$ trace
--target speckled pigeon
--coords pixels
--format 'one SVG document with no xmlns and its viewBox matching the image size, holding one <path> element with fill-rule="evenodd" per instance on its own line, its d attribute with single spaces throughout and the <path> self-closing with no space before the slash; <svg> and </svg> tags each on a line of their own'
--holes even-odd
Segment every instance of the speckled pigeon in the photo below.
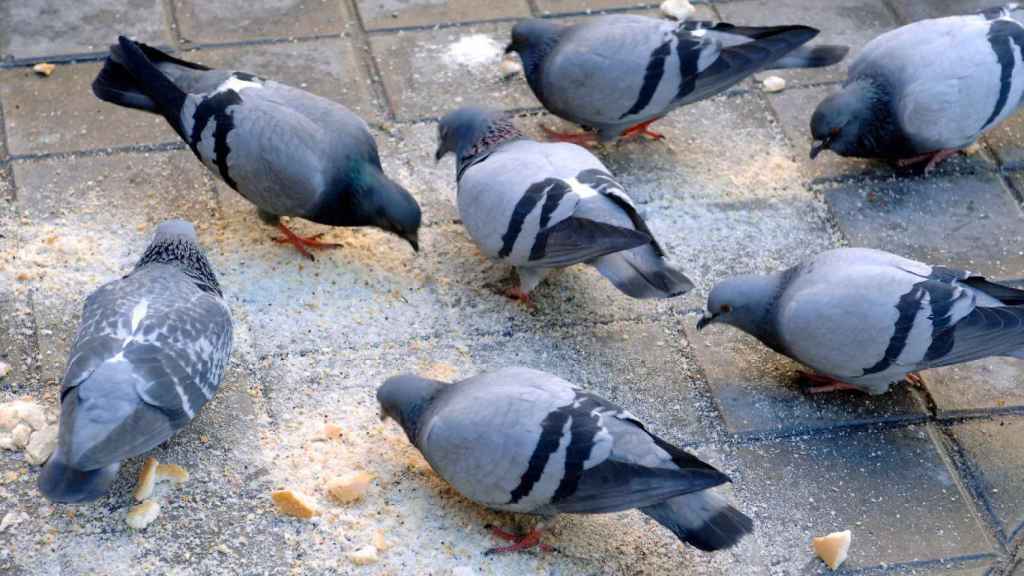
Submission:
<svg viewBox="0 0 1024 576">
<path fill-rule="evenodd" d="M 581 143 L 595 140 L 606 141 L 645 134 L 657 138 L 663 137 L 646 127 L 676 108 L 716 95 L 764 68 L 801 68 L 827 66 L 842 60 L 849 48 L 841 46 L 802 47 L 819 32 L 807 26 L 741 27 L 732 24 L 691 21 L 681 23 L 641 16 L 622 14 L 594 18 L 577 25 L 542 19 L 525 20 L 515 25 L 507 51 L 519 53 L 530 88 L 546 109 L 557 116 L 596 130 L 597 134 L 562 134 L 550 132 L 551 137 Z"/>
<path fill-rule="evenodd" d="M 1024 69 L 1020 53 L 1024 46 L 1024 28 L 1013 16 L 1016 4 L 966 16 L 957 16 L 919 21 L 888 32 L 871 41 L 850 67 L 848 77 L 841 89 L 819 104 L 811 119 L 811 132 L 816 142 L 811 150 L 811 159 L 827 148 L 842 156 L 897 160 L 902 166 L 928 161 L 924 171 L 929 174 L 936 164 L 967 146 L 1017 110 L 1024 95 Z"/>
<path fill-rule="evenodd" d="M 681 295 L 694 286 L 686 277 L 667 263 L 665 254 L 627 194 L 602 163 L 586 149 L 570 143 L 541 143 L 527 138 L 501 113 L 468 107 L 449 113 L 439 123 L 439 143 L 436 159 L 452 151 L 457 158 L 458 205 L 463 225 L 485 256 L 514 265 L 521 283 L 509 295 L 528 301 L 528 295 L 550 269 L 581 263 L 592 264 L 622 292 L 635 298 L 666 298 Z"/>
<path fill-rule="evenodd" d="M 120 37 L 93 85 L 93 92 L 102 100 L 163 115 L 207 168 L 256 206 L 263 221 L 276 225 L 285 237 L 278 242 L 288 242 L 312 260 L 308 249 L 337 246 L 293 234 L 279 219 L 290 215 L 330 226 L 374 226 L 401 236 L 417 250 L 421 211 L 416 201 L 404 188 L 383 174 L 375 143 L 364 121 L 340 104 L 298 89 L 245 73 L 211 69 L 170 56 L 154 48 Z"/>
<path fill-rule="evenodd" d="M 123 460 L 140 455 L 167 440 L 191 420 L 219 388 L 232 347 L 232 320 L 215 276 L 197 241 L 195 230 L 190 222 L 174 220 L 160 224 L 153 240 L 132 272 L 97 289 L 87 299 L 62 383 L 58 447 L 44 467 L 37 483 L 41 492 L 53 502 L 78 502 L 96 499 L 108 491 Z"/>
<path fill-rule="evenodd" d="M 730 481 L 725 474 L 651 433 L 629 412 L 554 375 L 526 368 L 506 368 L 450 384 L 406 374 L 388 379 L 376 392 L 384 416 L 394 418 L 437 473 L 467 498 L 492 509 L 551 517 L 561 513 L 596 514 L 638 509 L 672 531 L 679 539 L 708 552 L 731 547 L 754 528 L 750 519 L 709 488 Z M 492 550 L 500 553 L 538 546 L 540 526 L 524 537 L 516 537 L 495 529 L 495 535 L 516 542 L 511 546 Z"/>
<path fill-rule="evenodd" d="M 711 290 L 705 315 L 698 323 L 698 329 L 716 321 L 732 325 L 754 336 L 769 347 L 818 371 L 811 380 L 823 385 L 811 389 L 812 393 L 853 388 L 873 394 L 886 393 L 891 383 L 904 379 L 920 383 L 919 370 L 961 363 L 992 356 L 1024 357 L 1024 292 L 963 271 L 920 263 L 883 251 L 860 248 L 842 248 L 821 253 L 805 263 L 773 274 L 734 277 L 721 282 Z"/>
</svg>

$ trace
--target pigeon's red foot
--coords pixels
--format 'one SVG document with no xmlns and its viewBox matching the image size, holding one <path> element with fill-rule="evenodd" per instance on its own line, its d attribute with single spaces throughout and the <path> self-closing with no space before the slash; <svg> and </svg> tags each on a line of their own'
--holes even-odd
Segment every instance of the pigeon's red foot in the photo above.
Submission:
<svg viewBox="0 0 1024 576">
<path fill-rule="evenodd" d="M 520 302 L 530 308 L 535 308 L 535 304 L 530 298 L 529 294 L 518 287 L 512 287 L 505 290 L 504 294 L 509 298 Z"/>
<path fill-rule="evenodd" d="M 920 388 L 923 388 L 927 385 L 922 375 L 916 372 L 912 372 L 907 374 L 904 378 L 909 384 L 916 386 Z"/>
<path fill-rule="evenodd" d="M 947 159 L 959 153 L 960 149 L 945 149 L 930 153 L 910 158 L 897 160 L 897 166 L 904 167 L 915 165 L 927 161 L 924 171 L 924 176 L 929 176 L 935 169 L 938 164 Z"/>
<path fill-rule="evenodd" d="M 507 532 L 496 527 L 489 525 L 485 527 L 490 530 L 493 536 L 513 543 L 508 546 L 491 548 L 485 552 L 486 555 L 516 552 L 530 549 L 536 547 L 545 552 L 550 552 L 554 549 L 549 545 L 540 542 L 542 531 L 541 527 L 536 527 L 525 535 L 518 535 Z"/>
<path fill-rule="evenodd" d="M 648 129 L 649 126 L 658 119 L 656 118 L 632 127 L 623 132 L 619 139 L 624 140 L 632 139 L 641 136 L 647 136 L 654 140 L 662 140 L 666 137 L 662 134 Z"/>
<path fill-rule="evenodd" d="M 541 127 L 549 141 L 568 142 L 587 147 L 595 145 L 599 143 L 599 139 L 597 134 L 592 132 L 575 132 L 571 133 L 559 132 L 542 125 Z"/>
<path fill-rule="evenodd" d="M 796 372 L 802 379 L 818 385 L 808 387 L 804 390 L 810 394 L 818 394 L 846 390 L 860 390 L 857 387 L 834 379 L 828 376 L 800 370 Z"/>
<path fill-rule="evenodd" d="M 282 222 L 277 223 L 278 229 L 284 234 L 284 238 L 270 238 L 275 242 L 283 244 L 291 244 L 303 255 L 311 260 L 315 260 L 314 256 L 306 248 L 319 249 L 325 249 L 341 247 L 341 244 L 320 242 L 318 239 L 325 235 L 322 233 L 303 238 L 297 235 L 285 226 Z"/>
</svg>

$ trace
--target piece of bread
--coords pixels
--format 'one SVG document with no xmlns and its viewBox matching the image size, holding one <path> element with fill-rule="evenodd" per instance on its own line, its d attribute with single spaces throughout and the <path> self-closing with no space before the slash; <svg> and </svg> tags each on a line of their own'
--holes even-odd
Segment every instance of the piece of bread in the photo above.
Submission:
<svg viewBox="0 0 1024 576">
<path fill-rule="evenodd" d="M 133 529 L 141 530 L 145 528 L 156 519 L 160 512 L 160 506 L 155 500 L 148 500 L 131 508 L 128 512 L 126 518 L 126 523 Z"/>
<path fill-rule="evenodd" d="M 306 519 L 309 519 L 318 513 L 316 503 L 298 491 L 288 490 L 279 490 L 271 493 L 271 497 L 279 512 L 285 515 Z"/>
<path fill-rule="evenodd" d="M 359 471 L 355 472 L 351 472 L 328 482 L 325 487 L 327 493 L 334 502 L 341 504 L 346 504 L 354 502 L 362 498 L 374 476 L 364 471 Z"/>
<path fill-rule="evenodd" d="M 157 482 L 166 481 L 171 481 L 177 484 L 181 484 L 187 482 L 189 478 L 188 472 L 182 467 L 175 464 L 158 464 L 155 471 L 156 479 Z"/>
<path fill-rule="evenodd" d="M 329 439 L 336 439 L 341 437 L 343 433 L 342 428 L 336 424 L 330 423 L 326 423 L 323 428 L 322 434 L 324 438 Z"/>
<path fill-rule="evenodd" d="M 816 537 L 812 539 L 812 543 L 815 553 L 833 570 L 837 569 L 847 558 L 848 552 L 852 538 L 852 534 L 850 530 L 831 533 L 823 537 Z"/>
<path fill-rule="evenodd" d="M 155 457 L 152 456 L 147 458 L 143 465 L 133 493 L 135 500 L 141 502 L 151 496 L 156 482 L 156 472 L 159 464 Z"/>
<path fill-rule="evenodd" d="M 373 564 L 379 561 L 379 557 L 377 548 L 371 545 L 366 545 L 346 554 L 354 565 L 366 565 Z"/>
</svg>

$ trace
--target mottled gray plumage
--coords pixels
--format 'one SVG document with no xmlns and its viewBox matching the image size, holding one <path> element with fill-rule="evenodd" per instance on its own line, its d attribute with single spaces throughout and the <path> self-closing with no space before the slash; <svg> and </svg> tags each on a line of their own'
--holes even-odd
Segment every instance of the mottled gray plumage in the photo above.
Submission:
<svg viewBox="0 0 1024 576">
<path fill-rule="evenodd" d="M 581 263 L 590 263 L 624 293 L 637 298 L 665 298 L 684 294 L 693 284 L 666 262 L 664 253 L 623 188 L 595 156 L 582 147 L 566 143 L 541 143 L 525 138 L 503 114 L 472 108 L 463 108 L 444 116 L 439 125 L 438 158 L 451 151 L 457 156 L 458 207 L 464 227 L 485 256 L 514 265 L 520 276 L 520 290 L 525 294 L 532 290 L 550 269 Z"/>
<path fill-rule="evenodd" d="M 598 130 L 601 141 L 614 140 L 630 127 L 659 118 L 676 108 L 720 93 L 761 69 L 773 67 L 806 67 L 825 66 L 840 61 L 848 50 L 844 47 L 799 48 L 819 32 L 803 26 L 753 28 L 706 22 L 679 23 L 636 15 L 607 15 L 578 24 L 569 24 L 543 19 L 526 20 L 514 26 L 508 51 L 516 51 L 522 60 L 526 78 L 534 94 L 550 112 L 568 120 Z"/>
<path fill-rule="evenodd" d="M 706 551 L 730 547 L 752 530 L 752 521 L 708 488 L 727 482 L 728 477 L 697 458 L 650 433 L 632 414 L 551 374 L 525 368 L 506 368 L 450 384 L 408 375 L 391 378 L 376 393 L 384 414 L 396 420 L 437 473 L 466 497 L 492 509 L 548 516 L 564 513 L 608 513 L 637 508 L 671 530 L 681 539 Z"/>
<path fill-rule="evenodd" d="M 282 216 L 294 216 L 331 226 L 374 226 L 396 233 L 418 248 L 417 232 L 421 221 L 420 207 L 408 192 L 383 174 L 375 143 L 364 121 L 340 104 L 299 89 L 241 72 L 215 70 L 174 58 L 158 50 L 123 38 L 111 50 L 111 54 L 92 87 L 97 96 L 106 101 L 163 115 L 201 161 L 220 178 L 258 207 L 262 216 L 270 222 Z"/>
<path fill-rule="evenodd" d="M 818 106 L 811 120 L 811 133 L 817 142 L 811 152 L 813 159 L 821 150 L 828 149 L 842 156 L 889 159 L 909 159 L 942 151 L 964 148 L 1016 111 L 1024 94 L 1024 72 L 1020 52 L 1024 44 L 1024 28 L 1014 17 L 1012 5 L 972 15 L 923 20 L 890 31 L 869 42 L 850 67 L 848 77 L 840 91 L 829 96 Z"/>
<path fill-rule="evenodd" d="M 1014 356 L 1024 358 L 1024 291 L 995 283 L 967 272 L 921 263 L 878 250 L 859 248 L 844 248 L 824 252 L 800 265 L 771 275 L 734 277 L 718 283 L 709 294 L 708 311 L 697 327 L 716 321 L 729 324 L 751 334 L 776 351 L 797 360 L 824 375 L 876 395 L 886 392 L 891 384 L 918 370 L 960 363 L 991 356 Z"/>
<path fill-rule="evenodd" d="M 132 272 L 95 290 L 87 299 L 62 382 L 59 445 L 39 476 L 39 490 L 52 501 L 73 502 L 95 499 L 108 491 L 122 460 L 142 454 L 170 438 L 178 430 L 187 424 L 217 391 L 230 356 L 232 341 L 232 320 L 214 273 L 198 245 L 193 225 L 183 221 L 168 221 L 158 226 L 153 241 Z"/>
</svg>

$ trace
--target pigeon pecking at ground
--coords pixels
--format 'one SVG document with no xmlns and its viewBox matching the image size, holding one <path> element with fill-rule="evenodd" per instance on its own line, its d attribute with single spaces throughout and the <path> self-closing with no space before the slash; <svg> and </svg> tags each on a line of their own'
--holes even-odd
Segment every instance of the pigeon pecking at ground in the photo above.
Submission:
<svg viewBox="0 0 1024 576">
<path fill-rule="evenodd" d="M 408 374 L 388 379 L 376 392 L 384 416 L 395 419 L 437 473 L 470 500 L 496 510 L 539 515 L 547 519 L 561 513 L 596 514 L 638 509 L 672 531 L 679 539 L 707 552 L 731 547 L 754 528 L 750 519 L 709 488 L 729 482 L 727 475 L 652 434 L 630 413 L 551 374 L 526 368 L 506 368 L 450 384 Z M 517 551 L 539 545 L 541 526 L 519 537 L 494 529 L 495 535 L 514 542 L 508 547 L 492 549 L 497 552 Z"/>
<path fill-rule="evenodd" d="M 884 394 L 892 383 L 904 379 L 921 383 L 917 370 L 950 365 L 992 356 L 1024 357 L 1024 291 L 995 283 L 967 272 L 919 263 L 884 251 L 861 248 L 842 248 L 821 253 L 805 263 L 773 274 L 734 277 L 718 283 L 710 293 L 705 316 L 698 322 L 698 330 L 716 321 L 731 325 L 756 337 L 769 347 L 818 371 L 808 378 L 822 385 L 810 389 L 813 393 L 855 388 L 873 394 Z"/>
<path fill-rule="evenodd" d="M 508 295 L 528 302 L 528 295 L 550 269 L 582 263 L 592 264 L 622 292 L 635 298 L 667 298 L 681 295 L 693 287 L 689 279 L 667 263 L 665 254 L 623 188 L 595 156 L 582 147 L 568 143 L 541 143 L 526 138 L 514 125 L 511 119 L 499 112 L 467 107 L 450 113 L 440 120 L 437 159 L 452 151 L 457 159 L 458 205 L 461 219 L 472 239 L 487 257 L 511 263 L 519 273 L 519 286 Z"/>
<path fill-rule="evenodd" d="M 512 30 L 512 41 L 505 52 L 515 51 L 521 59 L 528 84 L 542 105 L 554 115 L 598 131 L 573 134 L 549 133 L 553 138 L 583 143 L 646 135 L 660 140 L 662 136 L 647 127 L 676 108 L 716 95 L 756 72 L 768 68 L 803 68 L 827 66 L 843 60 L 849 48 L 843 46 L 802 47 L 819 32 L 807 26 L 741 27 L 730 24 L 692 21 L 680 23 L 636 15 L 609 15 L 572 25 L 544 19 L 520 21 Z"/>
<path fill-rule="evenodd" d="M 41 493 L 54 502 L 80 502 L 98 498 L 110 489 L 122 460 L 139 455 L 161 444 L 190 421 L 219 388 L 232 346 L 232 320 L 215 276 L 197 241 L 195 230 L 190 222 L 171 220 L 158 226 L 153 241 L 130 274 L 99 288 L 88 297 L 62 382 L 58 447 L 44 467 L 37 483 Z"/>
<path fill-rule="evenodd" d="M 245 73 L 211 69 L 172 57 L 152 47 L 120 37 L 93 85 L 93 92 L 102 100 L 163 115 L 206 167 L 255 205 L 263 221 L 276 225 L 285 237 L 277 241 L 290 243 L 310 260 L 314 258 L 306 248 L 329 248 L 337 245 L 299 237 L 281 222 L 281 216 L 293 216 L 330 226 L 375 226 L 406 239 L 417 252 L 421 210 L 415 199 L 404 188 L 383 174 L 376 145 L 364 121 L 340 104 L 295 88 Z"/>
<path fill-rule="evenodd" d="M 925 173 L 930 173 L 939 162 L 973 143 L 979 136 L 1016 112 L 1024 95 L 1024 71 L 1018 54 L 1024 45 L 1024 28 L 1013 16 L 1016 4 L 975 14 L 919 21 L 888 32 L 870 42 L 852 64 L 843 87 L 820 103 L 812 117 L 811 130 L 815 142 L 810 153 L 812 159 L 827 149 L 843 156 L 896 160 L 903 166 L 926 162 Z"/>
</svg>

